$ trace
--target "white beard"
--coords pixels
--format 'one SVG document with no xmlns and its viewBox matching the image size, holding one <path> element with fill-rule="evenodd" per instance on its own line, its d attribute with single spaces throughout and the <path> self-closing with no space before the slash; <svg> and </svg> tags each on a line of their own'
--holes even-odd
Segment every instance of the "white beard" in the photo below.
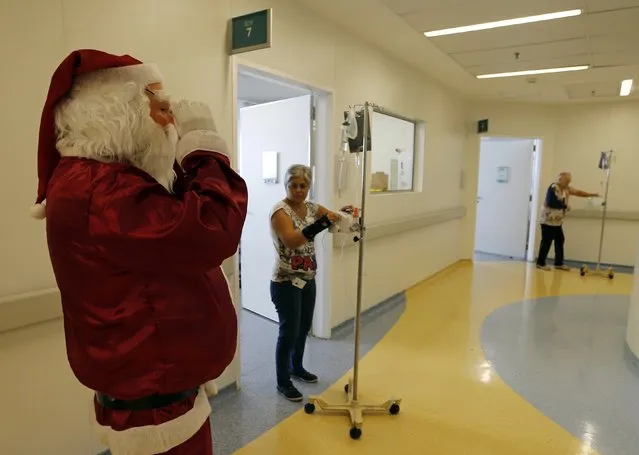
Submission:
<svg viewBox="0 0 639 455">
<path fill-rule="evenodd" d="M 151 118 L 148 98 L 141 88 L 132 83 L 115 85 L 84 83 L 80 80 L 76 84 L 70 97 L 61 103 L 56 110 L 57 148 L 62 156 L 72 156 L 92 159 L 103 162 L 119 162 L 128 163 L 146 172 L 170 192 L 176 177 L 173 168 L 178 140 L 178 133 L 173 124 L 164 129 Z"/>
</svg>

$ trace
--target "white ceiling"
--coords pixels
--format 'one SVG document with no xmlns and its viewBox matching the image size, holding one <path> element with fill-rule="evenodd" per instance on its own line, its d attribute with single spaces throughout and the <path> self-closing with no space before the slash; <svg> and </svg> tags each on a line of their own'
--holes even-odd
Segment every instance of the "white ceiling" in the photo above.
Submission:
<svg viewBox="0 0 639 455">
<path fill-rule="evenodd" d="M 306 89 L 289 84 L 282 81 L 272 79 L 256 74 L 240 72 L 238 76 L 237 98 L 242 101 L 247 105 L 251 105 L 262 104 L 301 96 L 308 95 L 310 92 Z"/>
<path fill-rule="evenodd" d="M 622 79 L 634 78 L 638 87 L 628 99 L 639 99 L 639 0 L 350 0 L 346 3 L 342 0 L 300 0 L 335 21 L 342 23 L 366 39 L 443 82 L 470 96 L 482 98 L 546 102 L 560 102 L 620 99 L 618 95 Z M 525 25 L 426 39 L 423 32 L 439 29 L 568 10 L 579 8 L 585 10 L 582 16 Z M 475 76 L 480 74 L 591 64 L 591 71 L 501 79 L 477 80 Z"/>
</svg>

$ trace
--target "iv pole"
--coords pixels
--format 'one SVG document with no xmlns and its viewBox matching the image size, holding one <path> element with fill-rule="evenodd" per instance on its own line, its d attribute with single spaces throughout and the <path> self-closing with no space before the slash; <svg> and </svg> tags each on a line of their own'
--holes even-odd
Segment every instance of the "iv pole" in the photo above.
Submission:
<svg viewBox="0 0 639 455">
<path fill-rule="evenodd" d="M 584 264 L 580 270 L 580 275 L 584 276 L 589 273 L 600 276 L 607 276 L 611 281 L 614 277 L 614 271 L 611 266 L 604 270 L 601 267 L 603 240 L 604 242 L 604 233 L 607 214 L 607 206 L 609 186 L 612 164 L 613 150 L 610 150 L 602 153 L 601 162 L 600 166 L 606 172 L 606 181 L 603 205 L 602 222 L 600 233 L 598 256 L 597 264 L 595 270 L 589 272 L 588 266 Z"/>
<path fill-rule="evenodd" d="M 363 107 L 364 117 L 362 174 L 361 207 L 359 219 L 359 248 L 356 310 L 354 324 L 355 331 L 354 352 L 354 362 L 353 375 L 345 389 L 348 395 L 347 403 L 341 404 L 331 404 L 318 397 L 310 397 L 304 408 L 307 414 L 312 414 L 317 410 L 329 414 L 347 414 L 350 418 L 351 424 L 350 435 L 351 439 L 358 439 L 362 436 L 363 414 L 386 414 L 395 415 L 400 412 L 401 399 L 390 399 L 380 404 L 364 404 L 359 401 L 359 371 L 360 349 L 361 312 L 363 289 L 363 273 L 365 238 L 365 230 L 364 217 L 366 212 L 365 207 L 367 196 L 367 165 L 369 125 L 369 108 L 375 106 L 367 102 Z"/>
</svg>

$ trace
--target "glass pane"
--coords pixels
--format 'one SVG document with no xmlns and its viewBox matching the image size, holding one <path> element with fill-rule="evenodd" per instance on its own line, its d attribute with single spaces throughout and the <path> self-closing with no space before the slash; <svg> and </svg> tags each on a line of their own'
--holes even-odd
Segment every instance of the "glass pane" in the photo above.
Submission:
<svg viewBox="0 0 639 455">
<path fill-rule="evenodd" d="M 376 112 L 371 114 L 371 141 L 372 145 L 371 160 L 371 192 L 386 192 L 413 191 L 413 172 L 415 137 L 415 123 Z"/>
</svg>

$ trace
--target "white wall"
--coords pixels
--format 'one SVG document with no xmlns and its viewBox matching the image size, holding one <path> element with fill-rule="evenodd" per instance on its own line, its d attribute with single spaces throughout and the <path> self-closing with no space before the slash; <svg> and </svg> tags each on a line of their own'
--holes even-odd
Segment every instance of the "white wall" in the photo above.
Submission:
<svg viewBox="0 0 639 455">
<path fill-rule="evenodd" d="M 630 101 L 611 104 L 582 104 L 568 107 L 562 106 L 543 106 L 502 103 L 478 103 L 473 105 L 471 113 L 471 127 L 475 128 L 477 119 L 489 118 L 489 135 L 517 137 L 538 137 L 543 139 L 543 151 L 541 155 L 541 178 L 538 196 L 542 199 L 547 187 L 559 171 L 572 171 L 574 187 L 593 192 L 601 191 L 602 172 L 596 167 L 600 150 L 615 149 L 618 158 L 614 165 L 609 200 L 609 209 L 617 211 L 639 211 L 635 196 L 639 190 L 635 169 L 639 168 L 639 103 Z M 606 226 L 603 260 L 617 264 L 634 265 L 635 252 L 639 246 L 636 235 L 639 230 L 639 221 L 609 221 Z M 593 219 L 577 219 L 568 217 L 565 223 L 566 243 L 566 258 L 581 261 L 596 261 L 601 222 Z M 468 183 L 465 199 L 469 212 L 464 225 L 465 235 L 464 256 L 469 256 L 472 250 L 467 233 L 473 230 L 475 221 L 473 212 L 475 194 L 472 190 L 477 184 L 470 179 L 477 178 L 474 171 L 478 163 L 479 136 L 474 135 L 469 140 L 465 149 L 465 166 Z M 573 209 L 588 209 L 588 201 L 573 198 L 571 204 Z"/>
<path fill-rule="evenodd" d="M 407 66 L 379 52 L 346 30 L 334 26 L 293 1 L 183 0 L 179 2 L 70 0 L 47 2 L 35 0 L 2 0 L 0 4 L 0 27 L 11 40 L 0 41 L 0 56 L 4 62 L 16 62 L 2 70 L 0 92 L 4 105 L 0 119 L 0 134 L 5 140 L 1 201 L 3 209 L 0 266 L 0 296 L 15 304 L 22 293 L 51 290 L 50 306 L 56 307 L 55 285 L 49 262 L 44 234 L 44 223 L 31 220 L 27 213 L 36 193 L 36 151 L 39 117 L 51 74 L 62 58 L 75 48 L 97 48 L 116 53 L 130 53 L 139 58 L 158 63 L 167 77 L 167 89 L 177 96 L 200 98 L 210 103 L 221 133 L 233 142 L 233 77 L 226 52 L 226 21 L 233 15 L 268 7 L 275 8 L 273 49 L 243 55 L 243 59 L 334 92 L 334 136 L 324 153 L 336 153 L 341 111 L 351 104 L 369 100 L 410 117 L 421 118 L 427 122 L 426 156 L 420 161 L 423 177 L 423 193 L 374 196 L 368 207 L 369 222 L 378 223 L 460 205 L 459 179 L 465 136 L 465 102 Z M 0 427 L 13 429 L 0 440 L 0 453 L 27 455 L 46 453 L 95 453 L 99 448 L 88 431 L 90 393 L 78 385 L 67 366 L 60 320 L 0 335 L 2 367 L 10 365 L 11 373 L 0 375 Z M 368 246 L 364 305 L 368 307 L 412 285 L 458 259 L 460 220 L 372 242 Z M 334 325 L 354 315 L 356 249 L 350 247 L 333 267 L 332 320 Z M 339 201 L 326 197 L 323 202 L 335 207 L 356 201 L 357 185 L 352 179 L 346 195 Z M 43 422 L 37 426 L 37 438 L 33 437 L 33 422 Z"/>
<path fill-rule="evenodd" d="M 626 341 L 631 351 L 635 356 L 639 358 L 639 273 L 635 273 L 632 295 L 631 294 L 629 309 L 628 320 L 626 332 Z M 639 265 L 639 251 L 636 252 L 636 264 Z"/>
</svg>

